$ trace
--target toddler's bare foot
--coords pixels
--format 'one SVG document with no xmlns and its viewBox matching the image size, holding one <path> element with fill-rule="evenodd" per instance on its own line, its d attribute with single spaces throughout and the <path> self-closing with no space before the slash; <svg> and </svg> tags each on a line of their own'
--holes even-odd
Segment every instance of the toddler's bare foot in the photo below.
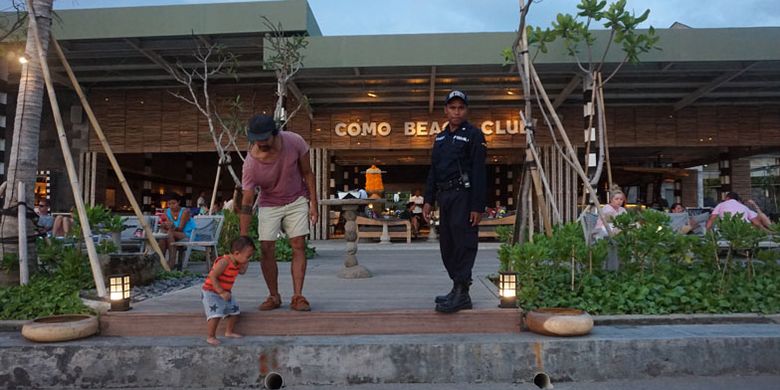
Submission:
<svg viewBox="0 0 780 390">
<path fill-rule="evenodd" d="M 242 338 L 243 336 L 243 335 L 236 333 L 232 332 L 230 333 L 226 332 L 225 335 L 225 337 L 232 338 Z"/>
<path fill-rule="evenodd" d="M 207 343 L 213 346 L 217 346 L 221 344 L 221 342 L 215 337 L 208 337 L 206 341 L 207 341 Z"/>
</svg>

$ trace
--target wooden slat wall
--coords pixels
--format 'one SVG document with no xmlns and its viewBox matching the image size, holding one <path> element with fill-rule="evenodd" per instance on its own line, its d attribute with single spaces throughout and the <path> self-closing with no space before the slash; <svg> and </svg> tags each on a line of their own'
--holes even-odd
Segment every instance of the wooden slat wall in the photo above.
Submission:
<svg viewBox="0 0 780 390">
<path fill-rule="evenodd" d="M 578 217 L 577 212 L 577 190 L 576 181 L 573 181 L 576 177 L 572 168 L 564 161 L 562 157 L 552 145 L 546 145 L 539 148 L 540 159 L 542 163 L 541 166 L 547 176 L 550 187 L 550 191 L 557 206 L 562 219 L 563 223 L 574 221 Z M 546 199 L 545 205 L 552 221 L 555 224 L 554 216 L 549 199 Z M 542 223 L 538 215 L 534 218 L 537 223 L 537 229 L 543 229 Z"/>
<path fill-rule="evenodd" d="M 607 107 L 607 121 L 611 146 L 620 147 L 647 146 L 719 146 L 751 145 L 759 138 L 764 146 L 780 146 L 780 109 L 776 106 L 739 106 L 697 107 L 693 106 L 674 113 L 669 107 Z M 90 101 L 111 146 L 116 153 L 213 151 L 214 147 L 206 120 L 194 107 L 174 97 L 166 90 L 117 90 L 113 91 L 95 91 L 90 96 Z M 347 149 L 429 149 L 433 135 L 404 136 L 404 122 L 415 121 L 444 124 L 445 118 L 441 112 L 428 113 L 426 109 L 379 112 L 359 110 L 331 112 L 316 111 L 312 122 L 302 110 L 291 123 L 289 129 L 300 134 L 315 147 L 324 147 L 330 150 Z M 214 88 L 214 100 L 222 104 L 225 99 L 240 94 L 245 107 L 244 120 L 253 114 L 265 111 L 270 113 L 274 104 L 274 92 L 271 86 L 254 88 L 224 87 Z M 390 122 L 393 132 L 388 136 L 373 136 L 339 137 L 333 132 L 337 122 Z M 478 126 L 485 121 L 500 121 L 503 130 L 517 118 L 517 109 L 475 109 L 470 114 L 471 122 Z M 576 145 L 581 144 L 581 107 L 565 107 L 560 111 L 572 142 Z M 525 141 L 522 134 L 488 134 L 486 139 L 491 148 L 523 148 Z M 537 124 L 536 141 L 541 145 L 553 143 L 541 117 Z M 96 137 L 90 134 L 90 151 L 101 151 Z"/>
</svg>

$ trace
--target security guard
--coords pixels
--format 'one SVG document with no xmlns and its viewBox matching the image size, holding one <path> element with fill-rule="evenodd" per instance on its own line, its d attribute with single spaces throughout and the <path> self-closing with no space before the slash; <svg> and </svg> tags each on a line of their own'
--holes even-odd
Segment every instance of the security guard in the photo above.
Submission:
<svg viewBox="0 0 780 390">
<path fill-rule="evenodd" d="M 440 212 L 439 229 L 441 253 L 444 265 L 453 283 L 452 289 L 448 294 L 436 297 L 436 311 L 450 313 L 472 308 L 469 292 L 473 267 L 478 247 L 478 227 L 485 204 L 486 186 L 485 170 L 486 144 L 483 134 L 479 129 L 467 122 L 468 106 L 468 97 L 463 91 L 453 90 L 445 99 L 445 113 L 449 122 L 443 131 L 436 136 L 431 156 L 431 163 L 424 199 L 423 216 L 430 226 L 432 206 L 438 199 Z"/>
</svg>

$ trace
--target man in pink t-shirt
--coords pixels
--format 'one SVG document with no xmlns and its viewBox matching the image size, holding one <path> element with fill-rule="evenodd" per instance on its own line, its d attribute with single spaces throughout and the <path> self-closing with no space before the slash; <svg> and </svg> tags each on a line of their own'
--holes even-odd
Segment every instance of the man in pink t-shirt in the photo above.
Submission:
<svg viewBox="0 0 780 390">
<path fill-rule="evenodd" d="M 305 247 L 305 238 L 309 233 L 309 223 L 315 223 L 318 219 L 318 205 L 315 189 L 315 179 L 309 161 L 309 147 L 300 135 L 288 131 L 280 132 L 272 117 L 265 115 L 256 115 L 249 120 L 248 138 L 252 145 L 243 166 L 242 179 L 243 196 L 240 211 L 240 235 L 247 236 L 249 228 L 256 189 L 260 188 L 258 216 L 258 232 L 262 254 L 261 269 L 269 291 L 269 297 L 260 305 L 259 310 L 272 310 L 281 306 L 281 297 L 278 290 L 278 270 L 275 254 L 275 241 L 282 230 L 289 238 L 293 253 L 291 268 L 293 283 L 293 295 L 289 308 L 299 311 L 310 311 L 309 303 L 302 294 L 306 266 Z"/>
<path fill-rule="evenodd" d="M 756 208 L 758 212 L 752 210 L 742 203 L 739 195 L 734 192 L 728 192 L 724 197 L 724 201 L 718 204 L 713 210 L 706 224 L 706 229 L 710 230 L 716 219 L 727 213 L 732 215 L 741 214 L 744 221 L 749 222 L 761 229 L 768 230 L 771 223 L 766 215 L 762 213 L 757 204 L 751 200 L 747 201 Z"/>
</svg>

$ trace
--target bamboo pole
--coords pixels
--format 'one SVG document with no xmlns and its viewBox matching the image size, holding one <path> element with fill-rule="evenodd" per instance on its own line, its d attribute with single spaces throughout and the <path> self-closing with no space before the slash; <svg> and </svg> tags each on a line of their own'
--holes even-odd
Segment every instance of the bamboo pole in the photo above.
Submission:
<svg viewBox="0 0 780 390">
<path fill-rule="evenodd" d="M 93 239 L 86 212 L 84 201 L 80 193 L 80 185 L 65 131 L 60 111 L 46 58 L 42 51 L 42 45 L 38 31 L 38 26 L 31 0 L 26 0 L 29 16 L 29 22 L 32 27 L 34 41 L 45 82 L 52 110 L 67 171 L 77 210 L 81 223 L 82 230 L 98 295 L 102 298 L 106 297 L 106 286 Z"/>
<path fill-rule="evenodd" d="M 27 236 L 26 211 L 27 209 L 25 201 L 25 190 L 23 182 L 19 181 L 18 184 L 17 196 L 18 212 L 18 256 L 20 276 L 20 285 L 27 285 L 29 282 L 29 265 L 28 267 Z"/>
<path fill-rule="evenodd" d="M 541 95 L 546 106 L 550 112 L 550 116 L 552 117 L 557 129 L 560 133 L 570 158 L 574 163 L 572 167 L 583 182 L 589 183 L 587 176 L 580 165 L 574 150 L 567 134 L 544 88 L 533 64 L 530 64 L 530 74 L 531 78 L 536 85 L 538 91 Z M 612 232 L 608 222 L 602 213 L 599 200 L 594 191 L 588 191 L 588 195 L 595 206 L 608 234 Z"/>
<path fill-rule="evenodd" d="M 219 181 L 220 175 L 221 175 L 222 159 L 219 159 L 218 167 L 217 170 L 215 178 L 214 186 L 212 192 L 210 204 L 208 212 L 208 215 L 211 215 L 214 209 Z"/>
<path fill-rule="evenodd" d="M 52 35 L 51 43 L 52 42 L 59 58 L 63 65 L 74 88 L 78 95 L 93 128 L 110 162 L 119 182 L 129 201 L 133 210 L 145 232 L 145 236 L 150 245 L 159 258 L 160 263 L 164 270 L 171 271 L 168 265 L 156 239 L 155 239 L 151 228 L 146 221 L 136 200 L 117 161 L 111 148 L 107 141 L 103 132 L 74 74 L 57 41 Z"/>
<path fill-rule="evenodd" d="M 604 133 L 603 134 L 604 139 L 605 155 L 605 162 L 607 167 L 609 195 L 610 197 L 613 187 L 613 181 L 610 156 L 609 152 L 608 133 L 607 129 L 606 120 L 603 85 L 601 72 L 597 72 L 598 88 L 598 94 L 600 114 L 602 119 Z"/>
<path fill-rule="evenodd" d="M 543 165 L 535 145 L 535 141 L 531 141 L 527 146 L 536 165 L 531 165 L 533 182 L 536 187 L 535 189 L 537 196 L 542 204 L 546 204 L 542 190 L 548 197 L 553 214 L 560 223 L 560 214 L 551 191 L 547 176 L 544 171 L 545 165 Z M 545 206 L 543 217 L 545 224 L 545 228 L 548 233 L 548 236 L 551 236 L 550 219 L 549 213 Z M 525 124 L 525 119 L 524 114 L 520 111 L 521 121 Z M 540 165 L 542 169 L 537 169 Z"/>
</svg>

